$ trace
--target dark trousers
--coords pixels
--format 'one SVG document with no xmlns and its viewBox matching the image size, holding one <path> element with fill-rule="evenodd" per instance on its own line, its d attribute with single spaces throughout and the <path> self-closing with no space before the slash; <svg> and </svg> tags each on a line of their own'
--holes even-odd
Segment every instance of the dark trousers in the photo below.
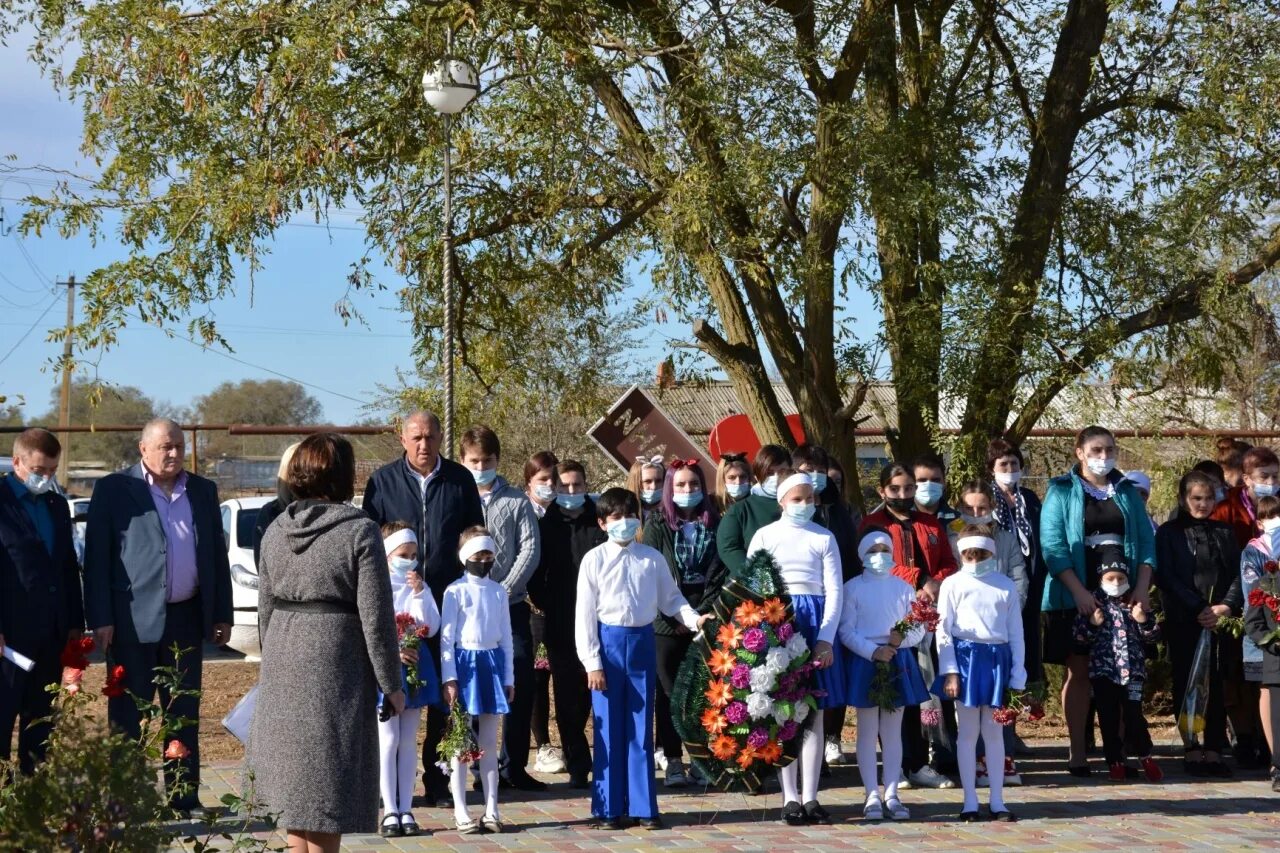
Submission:
<svg viewBox="0 0 1280 853">
<path fill-rule="evenodd" d="M 591 707 L 590 694 L 586 686 L 586 673 L 577 655 L 570 626 L 561 626 L 547 634 L 544 641 L 547 647 L 556 714 L 556 721 L 565 762 L 571 776 L 586 776 L 592 769 L 592 758 L 585 734 Z"/>
<path fill-rule="evenodd" d="M 1261 688 L 1269 691 L 1270 697 L 1270 704 L 1269 713 L 1273 734 L 1271 747 L 1271 763 L 1273 770 L 1280 769 L 1280 736 L 1275 735 L 1280 732 L 1280 686 L 1267 685 Z"/>
<path fill-rule="evenodd" d="M 903 768 L 906 774 L 916 773 L 929 763 L 931 737 L 936 767 L 941 772 L 953 772 L 956 766 L 955 749 L 957 727 L 954 701 L 944 699 L 940 702 L 942 719 L 940 726 L 926 732 L 921 723 L 919 706 L 905 706 L 902 727 L 903 753 Z M 930 643 L 930 652 L 935 672 L 939 669 L 936 645 Z"/>
<path fill-rule="evenodd" d="M 683 743 L 673 724 L 673 715 L 670 697 L 677 672 L 686 655 L 693 635 L 668 635 L 655 633 L 657 672 L 659 683 L 655 704 L 656 731 L 658 743 L 669 762 L 682 759 Z"/>
<path fill-rule="evenodd" d="M 34 772 L 35 764 L 43 760 L 52 725 L 48 719 L 54 695 L 46 690 L 47 685 L 60 682 L 61 669 L 60 658 L 62 646 L 57 637 L 51 636 L 36 648 L 16 645 L 15 649 L 35 661 L 31 672 L 26 672 L 8 660 L 0 660 L 0 761 L 6 761 L 10 758 L 13 727 L 16 721 L 19 727 L 18 742 L 19 767 L 22 774 L 30 775 Z"/>
<path fill-rule="evenodd" d="M 539 748 L 550 743 L 549 725 L 550 719 L 550 686 L 551 676 L 550 669 L 538 669 L 534 668 L 531 730 L 534 743 Z M 532 612 L 530 617 L 532 644 L 536 663 L 538 646 L 544 645 L 545 617 L 541 612 Z"/>
<path fill-rule="evenodd" d="M 440 705 L 430 705 L 425 709 L 426 723 L 425 735 L 422 750 L 423 782 L 426 796 L 429 803 L 450 799 L 448 785 L 449 777 L 443 774 L 436 765 L 441 760 L 437 753 L 439 743 L 443 736 L 450 713 Z M 438 632 L 424 643 L 424 647 L 431 656 L 437 672 L 440 672 L 440 644 Z"/>
<path fill-rule="evenodd" d="M 200 776 L 198 733 L 203 654 L 203 614 L 199 596 L 185 602 L 166 605 L 165 630 L 157 643 L 113 643 L 108 653 L 108 666 L 121 665 L 125 668 L 124 686 L 128 692 L 108 700 L 108 716 L 110 723 L 130 737 L 136 738 L 140 736 L 141 716 L 134 697 L 146 702 L 152 702 L 158 688 L 160 705 L 171 719 L 191 720 L 190 724 L 166 733 L 165 740 L 177 739 L 190 751 L 189 757 L 176 762 L 165 762 L 165 784 L 174 807 L 197 805 Z M 178 667 L 181 691 L 196 691 L 195 695 L 172 696 L 169 686 L 155 684 L 158 667 Z M 180 659 L 173 652 L 175 644 L 181 652 Z M 183 791 L 174 790 L 178 783 L 186 786 Z"/>
<path fill-rule="evenodd" d="M 1193 620 L 1188 623 L 1167 620 L 1164 634 L 1172 669 L 1173 714 L 1176 720 L 1181 712 L 1195 651 L 1203 629 Z M 1224 700 L 1218 636 L 1213 634 L 1210 641 L 1209 684 L 1208 702 L 1205 714 L 1205 729 L 1200 741 L 1205 750 L 1221 753 L 1226 745 L 1226 714 Z"/>
<path fill-rule="evenodd" d="M 1149 756 L 1152 750 L 1152 744 L 1140 699 L 1129 699 L 1129 686 L 1118 685 L 1108 679 L 1094 677 L 1091 681 L 1106 761 L 1110 764 L 1124 762 L 1126 747 L 1140 757 Z"/>
<path fill-rule="evenodd" d="M 530 617 L 530 608 L 527 602 L 519 602 L 510 606 L 514 684 L 514 697 L 504 721 L 503 766 L 504 775 L 514 771 L 517 775 L 526 770 L 530 746 L 530 732 L 533 707 L 534 656 L 535 648 L 533 644 Z"/>
</svg>

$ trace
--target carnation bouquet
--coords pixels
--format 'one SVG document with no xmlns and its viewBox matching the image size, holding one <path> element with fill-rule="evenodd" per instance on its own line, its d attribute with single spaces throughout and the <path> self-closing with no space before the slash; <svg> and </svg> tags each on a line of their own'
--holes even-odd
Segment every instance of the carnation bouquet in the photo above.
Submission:
<svg viewBox="0 0 1280 853">
<path fill-rule="evenodd" d="M 424 625 L 419 625 L 414 617 L 408 613 L 401 612 L 395 615 L 395 619 L 400 650 L 414 649 L 418 650 L 424 640 L 428 638 L 428 627 Z M 406 683 L 412 689 L 416 689 L 425 685 L 426 681 L 422 678 L 419 665 L 406 666 Z"/>
<path fill-rule="evenodd" d="M 753 554 L 742 570 L 727 581 L 714 605 L 715 619 L 708 621 L 699 633 L 680 668 L 672 692 L 673 721 L 696 766 L 721 790 L 742 789 L 755 792 L 762 786 L 762 774 L 795 760 L 804 723 L 817 709 L 808 644 L 795 625 L 793 611 L 772 556 L 764 551 Z"/>
<path fill-rule="evenodd" d="M 463 764 L 478 762 L 485 754 L 478 744 L 473 730 L 471 716 L 467 711 L 464 702 L 460 700 L 454 702 L 442 737 L 437 747 L 437 755 L 441 760 L 435 764 L 445 775 L 450 775 L 452 771 L 451 762 L 456 759 Z"/>
<path fill-rule="evenodd" d="M 1276 626 L 1256 644 L 1261 648 L 1280 640 L 1280 564 L 1275 560 L 1267 560 L 1263 565 L 1263 569 L 1257 587 L 1250 591 L 1247 601 L 1249 607 L 1263 608 L 1271 614 L 1272 621 Z"/>
<path fill-rule="evenodd" d="M 876 671 L 868 690 L 868 698 L 875 702 L 877 706 L 886 711 L 894 711 L 899 704 L 900 689 L 898 672 L 892 661 L 876 661 Z M 912 630 L 922 630 L 929 633 L 935 631 L 940 616 L 935 607 L 927 601 L 918 598 L 913 600 L 909 611 L 891 629 L 890 637 L 891 641 L 896 637 L 895 647 L 902 642 Z M 931 714 L 929 720 L 925 725 L 937 725 Z"/>
<path fill-rule="evenodd" d="M 1029 721 L 1038 721 L 1044 718 L 1045 714 L 1044 706 L 1047 694 L 1045 685 L 1041 682 L 1032 682 L 1022 691 L 1011 691 L 1004 707 L 992 709 L 992 719 L 1001 726 L 1013 725 L 1025 713 Z"/>
</svg>

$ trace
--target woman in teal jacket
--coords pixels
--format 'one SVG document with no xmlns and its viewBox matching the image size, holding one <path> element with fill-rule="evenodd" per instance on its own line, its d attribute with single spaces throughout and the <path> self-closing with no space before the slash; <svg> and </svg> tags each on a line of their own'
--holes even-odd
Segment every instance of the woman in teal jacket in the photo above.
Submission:
<svg viewBox="0 0 1280 853">
<path fill-rule="evenodd" d="M 1114 436 L 1102 426 L 1089 426 L 1078 434 L 1074 448 L 1078 463 L 1069 473 L 1050 480 L 1041 515 L 1040 544 L 1049 575 L 1042 597 L 1043 661 L 1066 665 L 1062 702 L 1070 739 L 1068 770 L 1073 776 L 1088 777 L 1089 769 L 1085 755 L 1085 734 L 1090 696 L 1087 654 L 1077 654 L 1070 638 L 1076 615 L 1091 616 L 1096 607 L 1093 591 L 1097 588 L 1101 565 L 1122 557 L 1130 569 L 1136 568 L 1136 580 L 1130 598 L 1150 609 L 1149 589 L 1155 565 L 1154 535 L 1141 494 L 1115 468 L 1117 454 Z"/>
</svg>

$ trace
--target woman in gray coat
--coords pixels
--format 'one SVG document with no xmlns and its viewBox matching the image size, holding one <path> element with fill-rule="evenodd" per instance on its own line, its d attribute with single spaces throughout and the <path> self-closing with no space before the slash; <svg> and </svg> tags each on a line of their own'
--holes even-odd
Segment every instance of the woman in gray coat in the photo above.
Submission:
<svg viewBox="0 0 1280 853">
<path fill-rule="evenodd" d="M 315 434 L 301 443 L 290 462 L 286 479 L 296 499 L 270 526 L 263 538 L 259 568 L 259 621 L 263 648 L 258 696 L 248 753 L 255 795 L 287 832 L 291 851 L 338 851 L 342 833 L 376 831 L 378 800 L 377 690 L 381 689 L 397 713 L 404 708 L 400 662 L 388 568 L 378 528 L 363 511 L 346 504 L 354 492 L 354 457 L 350 443 L 336 434 Z"/>
</svg>

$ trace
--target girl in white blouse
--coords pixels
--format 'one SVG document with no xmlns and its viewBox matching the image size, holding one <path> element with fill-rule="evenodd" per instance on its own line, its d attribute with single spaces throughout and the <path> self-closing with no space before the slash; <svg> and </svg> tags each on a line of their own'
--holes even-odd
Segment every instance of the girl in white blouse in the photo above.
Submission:
<svg viewBox="0 0 1280 853">
<path fill-rule="evenodd" d="M 777 488 L 777 498 L 782 510 L 782 518 L 757 530 L 747 548 L 748 560 L 755 551 L 768 550 L 776 562 L 793 606 L 796 627 L 809 644 L 815 669 L 815 687 L 825 693 L 818 700 L 819 709 L 845 707 L 843 676 L 836 636 L 841 610 L 843 576 L 839 552 L 833 535 L 811 520 L 816 510 L 813 483 L 808 474 L 793 474 Z M 817 713 L 803 736 L 799 760 L 778 770 L 784 798 L 783 820 L 789 824 L 830 823 L 830 815 L 816 800 L 824 746 L 823 716 Z M 803 794 L 797 791 L 797 771 L 803 781 Z"/>
<path fill-rule="evenodd" d="M 486 809 L 479 825 L 472 821 L 465 807 L 467 765 L 454 758 L 451 768 L 451 786 L 458 832 L 468 834 L 480 831 L 503 832 L 497 806 L 498 776 L 497 734 L 500 717 L 507 713 L 515 691 L 508 595 L 502 585 L 487 578 L 495 562 L 496 545 L 485 528 L 478 526 L 466 529 L 460 537 L 458 557 L 466 572 L 445 590 L 442 603 L 441 666 L 445 701 L 451 706 L 459 700 L 478 723 L 478 745 L 482 752 L 479 764 Z"/>
<path fill-rule="evenodd" d="M 955 700 L 958 726 L 957 758 L 965 798 L 959 820 L 971 823 L 979 819 L 976 785 L 976 745 L 980 731 L 986 745 L 988 767 L 1003 767 L 1004 749 L 1001 727 L 992 717 L 992 709 L 1005 706 L 1009 690 L 1025 689 L 1024 641 L 1019 594 L 1013 580 L 999 571 L 995 544 L 986 525 L 967 525 L 955 543 L 962 559 L 960 572 L 944 580 L 939 591 L 937 636 L 940 674 L 933 687 L 933 693 Z M 991 818 L 1010 823 L 1016 819 L 1003 802 L 1003 773 L 989 774 Z"/>
<path fill-rule="evenodd" d="M 905 637 L 891 631 L 896 623 L 909 613 L 916 595 L 910 584 L 891 573 L 894 566 L 892 538 L 883 529 L 872 527 L 862 536 L 857 550 L 865 571 L 844 584 L 839 636 L 848 654 L 844 655 L 846 698 L 857 711 L 857 753 L 866 795 L 863 813 L 866 820 L 882 820 L 887 812 L 891 820 L 908 820 L 909 812 L 898 797 L 903 755 L 902 726 L 904 705 L 919 705 L 930 698 L 913 649 L 925 635 L 923 628 L 912 629 Z M 881 708 L 869 693 L 880 662 L 892 665 L 896 695 L 893 711 Z M 882 801 L 875 775 L 877 738 L 882 749 L 884 794 Z"/>
</svg>

